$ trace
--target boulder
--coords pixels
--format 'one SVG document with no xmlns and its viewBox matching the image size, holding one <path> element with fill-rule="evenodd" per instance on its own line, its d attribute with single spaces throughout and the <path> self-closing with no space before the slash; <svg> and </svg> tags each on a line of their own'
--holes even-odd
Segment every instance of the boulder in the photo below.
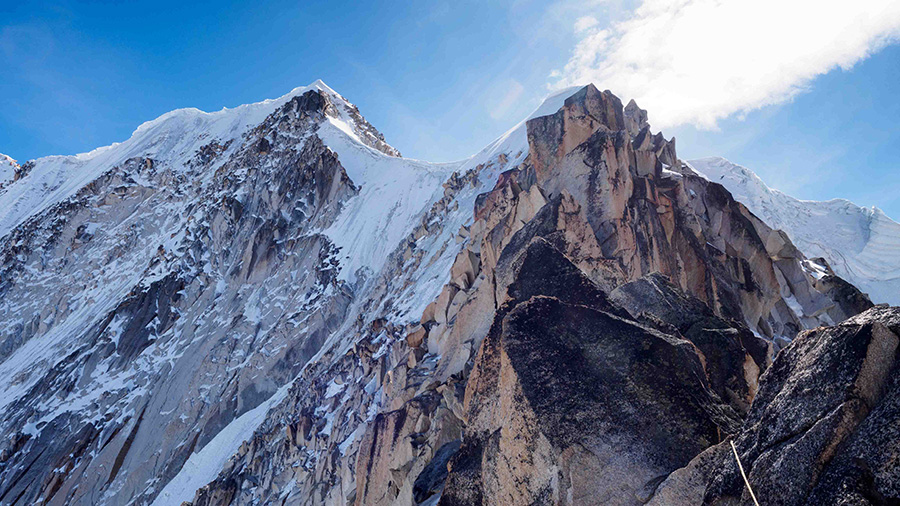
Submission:
<svg viewBox="0 0 900 506">
<path fill-rule="evenodd" d="M 609 295 L 613 302 L 628 310 L 635 317 L 645 319 L 650 325 L 661 326 L 662 331 L 674 327 L 675 332 L 695 345 L 701 353 L 703 363 L 711 388 L 724 400 L 728 401 L 739 413 L 746 413 L 757 391 L 759 376 L 768 366 L 771 361 L 772 348 L 768 342 L 755 335 L 740 322 L 726 320 L 716 315 L 706 304 L 682 291 L 667 278 L 659 274 L 653 274 L 618 287 Z"/>
</svg>

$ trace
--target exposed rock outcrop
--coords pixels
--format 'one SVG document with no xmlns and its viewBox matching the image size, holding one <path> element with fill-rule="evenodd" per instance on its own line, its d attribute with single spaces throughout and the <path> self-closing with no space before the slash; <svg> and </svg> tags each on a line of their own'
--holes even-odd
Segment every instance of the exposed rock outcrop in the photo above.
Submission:
<svg viewBox="0 0 900 506">
<path fill-rule="evenodd" d="M 725 320 L 713 314 L 712 310 L 700 301 L 683 293 L 662 275 L 654 274 L 617 287 L 610 295 L 613 301 L 625 308 L 647 324 L 680 336 L 691 342 L 697 348 L 711 387 L 718 395 L 740 413 L 746 413 L 758 390 L 758 377 L 772 362 L 772 345 L 755 335 L 739 323 Z"/>
<path fill-rule="evenodd" d="M 610 504 L 638 504 L 650 496 L 659 480 L 736 427 L 739 417 L 709 389 L 699 356 L 690 342 L 640 325 L 610 312 L 622 313 L 565 258 L 539 237 L 526 248 L 518 277 L 509 290 L 517 295 L 499 310 L 489 335 L 483 342 L 466 390 L 467 423 L 460 452 L 451 462 L 449 477 L 440 504 L 527 504 L 595 501 Z"/>
<path fill-rule="evenodd" d="M 528 124 L 530 155 L 525 167 L 535 173 L 535 182 L 548 196 L 566 191 L 585 207 L 585 214 L 605 258 L 616 259 L 625 282 L 658 271 L 726 317 L 744 320 L 750 328 L 767 337 L 794 335 L 802 327 L 841 320 L 849 315 L 834 309 L 837 303 L 815 290 L 800 264 L 803 258 L 785 235 L 767 227 L 733 199 L 723 187 L 693 174 L 674 157 L 674 143 L 650 134 L 647 126 L 632 138 L 625 126 L 622 105 L 613 94 L 588 86 L 569 98 L 557 114 L 531 119 Z M 679 167 L 679 172 L 664 170 L 665 166 Z"/>
<path fill-rule="evenodd" d="M 777 356 L 773 364 L 761 379 L 759 392 L 741 429 L 733 439 L 749 479 L 761 504 L 889 504 L 900 500 L 895 460 L 900 448 L 897 437 L 899 416 L 897 411 L 900 333 L 900 308 L 880 307 L 871 309 L 836 326 L 805 331 Z M 681 498 L 683 504 L 752 504 L 727 442 L 706 451 L 687 467 L 674 473 L 660 487 L 658 504 L 673 504 L 667 500 Z"/>
<path fill-rule="evenodd" d="M 837 275 L 845 279 L 870 297 L 873 302 L 900 305 L 900 276 L 897 271 L 900 264 L 900 224 L 875 206 L 860 206 L 841 198 L 824 201 L 801 200 L 770 187 L 751 170 L 719 157 L 711 157 L 688 161 L 691 168 L 712 180 L 725 186 L 735 197 L 772 228 L 784 230 L 795 245 L 809 257 L 824 257 Z M 781 170 L 789 171 L 791 167 L 783 166 Z"/>
</svg>

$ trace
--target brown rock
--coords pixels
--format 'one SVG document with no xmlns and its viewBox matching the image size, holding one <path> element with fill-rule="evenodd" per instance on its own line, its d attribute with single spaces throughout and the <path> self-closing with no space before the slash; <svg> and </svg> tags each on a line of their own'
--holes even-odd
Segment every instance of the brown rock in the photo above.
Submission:
<svg viewBox="0 0 900 506">
<path fill-rule="evenodd" d="M 409 347 L 413 348 L 417 348 L 421 346 L 424 342 L 428 334 L 427 328 L 421 325 L 417 325 L 408 333 L 406 337 L 406 341 Z"/>
</svg>

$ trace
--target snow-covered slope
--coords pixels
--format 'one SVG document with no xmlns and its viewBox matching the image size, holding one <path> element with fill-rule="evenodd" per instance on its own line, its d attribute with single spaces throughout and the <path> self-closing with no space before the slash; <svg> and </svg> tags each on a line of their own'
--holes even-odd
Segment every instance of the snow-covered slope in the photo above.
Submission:
<svg viewBox="0 0 900 506">
<path fill-rule="evenodd" d="M 808 257 L 824 257 L 837 274 L 857 286 L 876 303 L 900 304 L 900 225 L 875 207 L 860 207 L 847 200 L 811 201 L 800 200 L 768 187 L 753 171 L 720 157 L 711 157 L 689 161 L 692 167 L 713 181 L 722 184 L 742 203 L 769 225 L 787 232 L 791 239 Z"/>
<path fill-rule="evenodd" d="M 210 113 L 194 109 L 178 109 L 139 126 L 128 140 L 75 156 L 51 156 L 27 162 L 23 170 L 6 156 L 0 163 L 0 255 L 0 430 L 6 438 L 0 449 L 26 448 L 0 468 L 0 496 L 35 500 L 42 480 L 66 478 L 53 497 L 73 503 L 121 504 L 152 499 L 169 483 L 161 502 L 190 500 L 195 489 L 216 475 L 225 459 L 249 436 L 307 362 L 327 349 L 352 347 L 360 323 L 377 311 L 391 311 L 397 322 L 415 320 L 449 280 L 459 248 L 457 233 L 470 222 L 476 197 L 492 188 L 499 174 L 523 162 L 528 150 L 524 121 L 473 157 L 453 163 L 430 163 L 401 157 L 347 100 L 319 80 L 279 98 Z M 566 92 L 551 97 L 534 115 L 559 109 Z M 73 437 L 84 444 L 85 456 L 72 452 Z M 417 252 L 411 259 L 399 253 L 413 243 Z"/>
<path fill-rule="evenodd" d="M 240 139 L 249 129 L 258 125 L 270 114 L 292 98 L 311 90 L 321 90 L 336 98 L 336 117 L 329 117 L 329 124 L 357 142 L 364 145 L 379 141 L 369 131 L 371 126 L 360 122 L 361 117 L 353 118 L 356 108 L 320 80 L 308 86 L 297 88 L 278 98 L 209 113 L 195 108 L 185 108 L 172 111 L 139 126 L 128 140 L 72 156 L 50 156 L 33 160 L 33 166 L 22 180 L 0 192 L 0 238 L 30 217 L 38 214 L 54 204 L 74 195 L 77 191 L 113 167 L 133 157 L 145 157 L 180 168 L 202 147 L 215 140 L 221 144 Z M 394 154 L 396 150 L 381 141 L 384 149 Z M 0 166 L 0 181 L 3 181 L 4 168 Z M 12 159 L 2 161 L 9 165 Z"/>
<path fill-rule="evenodd" d="M 52 492 L 68 503 L 123 504 L 134 498 L 153 498 L 195 450 L 215 445 L 190 462 L 185 472 L 197 476 L 208 452 L 223 460 L 250 434 L 281 391 L 344 319 L 350 303 L 365 296 L 367 285 L 351 286 L 359 270 L 377 275 L 389 254 L 444 193 L 443 183 L 459 164 L 432 164 L 402 158 L 346 99 L 319 81 L 275 99 L 210 113 L 192 109 L 175 110 L 140 126 L 128 140 L 79 155 L 46 157 L 26 163 L 24 176 L 13 182 L 11 169 L 0 174 L 9 184 L 0 187 L 0 412 L 1 452 L 26 446 L 0 469 L 0 503 L 13 496 L 31 502 L 42 481 L 57 473 L 69 480 Z M 72 436 L 85 444 L 86 456 L 72 455 Z"/>
</svg>

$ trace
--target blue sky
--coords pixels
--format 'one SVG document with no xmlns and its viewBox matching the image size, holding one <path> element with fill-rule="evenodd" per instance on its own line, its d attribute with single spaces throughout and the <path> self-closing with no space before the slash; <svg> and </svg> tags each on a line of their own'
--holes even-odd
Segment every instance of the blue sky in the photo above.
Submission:
<svg viewBox="0 0 900 506">
<path fill-rule="evenodd" d="M 876 205 L 900 219 L 900 121 L 900 99 L 896 95 L 900 74 L 900 46 L 895 45 L 900 19 L 879 0 L 860 0 L 862 10 L 883 13 L 858 19 L 847 14 L 811 19 L 806 32 L 784 13 L 792 29 L 742 33 L 727 23 L 747 19 L 746 12 L 711 9 L 700 0 L 676 0 L 677 10 L 659 0 L 586 0 L 490 2 L 308 2 L 262 1 L 253 3 L 205 2 L 43 2 L 38 6 L 0 0 L 0 151 L 21 161 L 50 154 L 72 154 L 126 139 L 139 124 L 178 107 L 212 110 L 275 97 L 320 78 L 359 106 L 364 115 L 405 155 L 439 162 L 469 156 L 527 115 L 553 87 L 589 80 L 649 109 L 651 124 L 662 125 L 667 136 L 676 135 L 681 158 L 720 155 L 753 169 L 772 186 L 805 199 L 848 198 L 861 205 Z M 791 31 L 795 40 L 771 35 Z M 721 53 L 704 54 L 711 45 Z M 659 52 L 668 47 L 679 54 Z"/>
</svg>

